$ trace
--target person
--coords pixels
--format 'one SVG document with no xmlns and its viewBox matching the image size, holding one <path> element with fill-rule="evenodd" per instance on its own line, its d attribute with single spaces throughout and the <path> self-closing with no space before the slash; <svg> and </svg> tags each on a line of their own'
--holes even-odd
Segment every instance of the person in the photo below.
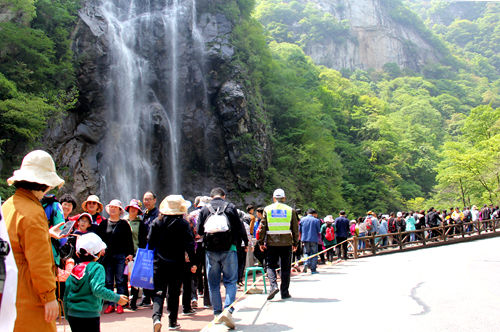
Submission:
<svg viewBox="0 0 500 332">
<path fill-rule="evenodd" d="M 75 199 L 70 195 L 68 194 L 64 194 L 59 200 L 60 203 L 63 211 L 64 218 L 66 222 L 69 221 L 71 213 L 77 208 L 77 205 Z"/>
<path fill-rule="evenodd" d="M 316 270 L 318 258 L 316 254 L 318 251 L 318 237 L 320 236 L 321 224 L 319 219 L 314 216 L 317 212 L 310 207 L 307 211 L 307 215 L 301 219 L 299 226 L 299 230 L 301 237 L 301 241 L 303 245 L 305 257 L 315 256 L 305 261 L 304 268 L 303 272 L 307 272 L 308 266 L 311 270 L 311 274 L 315 274 L 319 272 Z M 285 224 L 283 227 L 287 227 Z"/>
<path fill-rule="evenodd" d="M 114 199 L 106 206 L 106 212 L 109 214 L 109 218 L 102 221 L 99 225 L 96 232 L 107 245 L 107 249 L 102 261 L 106 272 L 106 287 L 113 291 L 116 284 L 118 294 L 128 295 L 127 280 L 124 275 L 125 267 L 129 261 L 133 261 L 134 250 L 132 234 L 131 228 L 127 221 L 120 218 L 125 214 L 121 201 Z M 109 302 L 103 314 L 108 314 L 115 311 L 115 303 Z M 119 303 L 116 307 L 116 312 L 121 315 L 124 312 L 122 307 Z"/>
<path fill-rule="evenodd" d="M 136 199 L 132 199 L 129 204 L 129 205 L 125 207 L 125 211 L 128 212 L 128 221 L 130 225 L 132 233 L 133 245 L 133 252 L 136 253 L 138 248 L 146 248 L 148 232 L 148 227 L 144 223 L 141 217 L 140 217 L 143 213 L 141 209 L 142 203 Z M 130 310 L 137 310 L 137 303 L 139 292 L 139 288 L 131 287 Z"/>
<path fill-rule="evenodd" d="M 334 218 L 330 215 L 329 215 L 324 218 L 325 223 L 321 227 L 320 231 L 325 249 L 332 248 L 336 244 Z M 334 254 L 334 250 L 332 249 L 327 251 L 327 264 L 331 264 L 333 262 Z"/>
<path fill-rule="evenodd" d="M 54 273 L 55 267 L 46 215 L 40 201 L 51 188 L 60 187 L 64 184 L 64 180 L 57 175 L 54 161 L 46 151 L 36 150 L 27 154 L 23 159 L 20 169 L 15 171 L 12 177 L 7 180 L 7 184 L 16 186 L 16 192 L 1 206 L 11 244 L 11 249 L 15 259 L 18 270 L 16 305 L 17 315 L 14 331 L 56 332 L 55 320 L 60 310 L 56 298 L 56 279 Z"/>
<path fill-rule="evenodd" d="M 259 232 L 260 226 L 260 222 L 263 216 L 264 211 L 264 207 L 259 207 L 255 210 L 257 215 L 253 230 L 253 236 L 255 240 L 255 244 L 258 239 Z M 266 253 L 261 250 L 259 245 L 256 244 L 254 247 L 254 253 L 253 251 L 254 256 L 258 261 L 259 266 L 264 267 L 265 254 Z"/>
<path fill-rule="evenodd" d="M 11 246 L 9 236 L 4 219 L 3 219 L 1 207 L 0 209 L 0 237 L 1 245 L 4 251 L 0 253 L 0 265 L 0 269 L 3 269 L 4 284 L 0 286 L 0 331 L 11 332 L 13 331 L 16 318 L 16 297 L 17 287 L 18 271 L 12 250 L 10 250 Z M 0 207 L 2 202 L 0 201 Z"/>
<path fill-rule="evenodd" d="M 246 208 L 247 212 L 250 217 L 250 221 L 249 225 L 250 229 L 250 234 L 253 238 L 254 236 L 254 231 L 256 218 L 254 214 L 255 210 L 255 207 L 252 205 L 248 205 Z"/>
<path fill-rule="evenodd" d="M 41 201 L 42 207 L 44 208 L 46 215 L 48 221 L 49 229 L 53 228 L 58 229 L 58 227 L 53 226 L 64 224 L 65 220 L 63 213 L 62 207 L 54 194 L 45 194 Z M 54 233 L 52 235 L 49 230 L 49 234 L 51 234 L 51 240 L 54 259 L 56 266 L 60 267 L 65 265 L 61 263 L 60 247 L 65 243 L 66 239 L 59 239 Z"/>
<path fill-rule="evenodd" d="M 143 196 L 143 202 L 145 210 L 143 214 L 143 219 L 144 223 L 148 228 L 148 234 L 151 225 L 153 221 L 157 218 L 159 214 L 159 210 L 156 206 L 157 200 L 156 194 L 151 191 L 146 191 Z M 154 290 L 143 289 L 143 297 L 138 306 L 146 306 L 151 304 L 151 300 L 154 294 Z"/>
<path fill-rule="evenodd" d="M 82 235 L 86 234 L 90 231 L 92 223 L 92 217 L 89 213 L 83 212 L 85 213 L 80 214 L 77 219 L 78 223 L 78 228 L 72 233 L 75 235 Z"/>
<path fill-rule="evenodd" d="M 83 211 L 89 213 L 92 217 L 92 223 L 90 231 L 95 232 L 100 224 L 106 219 L 102 217 L 101 213 L 103 209 L 103 205 L 100 201 L 98 195 L 90 195 L 81 205 Z"/>
<path fill-rule="evenodd" d="M 187 214 L 188 204 L 181 195 L 169 195 L 161 202 L 159 210 L 160 214 L 151 225 L 148 237 L 149 248 L 154 250 L 153 271 L 154 290 L 153 305 L 153 327 L 155 332 L 161 331 L 161 320 L 164 300 L 168 291 L 167 307 L 169 314 L 169 330 L 175 330 L 181 328 L 177 321 L 178 315 L 179 300 L 183 269 L 186 264 L 190 266 L 191 272 L 196 272 L 196 265 L 192 264 L 194 260 L 194 238 L 187 221 L 183 219 L 183 215 Z M 186 252 L 190 263 L 186 263 Z"/>
<path fill-rule="evenodd" d="M 271 301 L 278 292 L 278 288 L 276 270 L 280 263 L 281 283 L 280 288 L 281 298 L 286 299 L 291 298 L 289 291 L 291 268 L 291 259 L 292 251 L 296 249 L 299 242 L 299 232 L 298 217 L 296 211 L 285 203 L 286 199 L 285 193 L 283 189 L 279 188 L 273 192 L 273 201 L 274 203 L 265 207 L 263 217 L 261 221 L 261 229 L 259 237 L 259 243 L 262 251 L 267 250 L 266 254 L 267 274 L 271 287 L 270 292 L 267 298 Z"/>
<path fill-rule="evenodd" d="M 379 229 L 379 235 L 387 235 L 388 233 L 388 222 L 386 214 L 385 216 L 384 214 L 381 218 Z M 384 247 L 388 245 L 388 237 L 386 236 L 382 236 L 384 237 L 379 238 L 380 246 L 383 247 Z"/>
<path fill-rule="evenodd" d="M 410 233 L 409 240 L 410 242 L 414 242 L 416 238 L 415 235 L 414 231 L 416 230 L 415 223 L 416 225 L 416 221 L 413 215 L 413 211 L 411 211 L 407 216 L 405 219 L 406 227 L 405 225 L 405 230 L 407 231 L 411 231 L 414 233 Z"/>
<path fill-rule="evenodd" d="M 96 261 L 103 255 L 107 245 L 94 233 L 89 233 L 79 237 L 76 244 L 76 250 L 81 263 L 74 267 L 70 275 L 66 281 L 66 289 L 64 295 L 64 304 L 66 316 L 72 331 L 73 332 L 100 332 L 100 313 L 102 309 L 104 300 L 116 302 L 120 305 L 124 305 L 128 302 L 128 298 L 124 295 L 117 294 L 105 287 L 105 271 L 103 266 Z"/>
<path fill-rule="evenodd" d="M 192 297 L 191 306 L 194 307 L 198 307 L 197 295 L 196 292 L 203 296 L 203 308 L 210 308 L 211 306 L 208 284 L 206 273 L 205 258 L 205 250 L 202 243 L 203 239 L 196 232 L 199 218 L 199 214 L 202 208 L 212 200 L 209 196 L 198 196 L 195 198 L 194 205 L 195 209 L 187 216 L 191 224 L 195 225 L 195 261 L 197 265 L 196 273 L 193 279 Z"/>
<path fill-rule="evenodd" d="M 364 222 L 364 221 L 363 217 L 359 217 L 357 220 L 358 233 L 358 237 L 365 237 L 366 235 L 366 225 Z M 365 240 L 361 239 L 360 239 L 358 243 L 358 250 L 363 250 L 366 248 L 366 244 Z"/>
<path fill-rule="evenodd" d="M 339 212 L 339 216 L 335 219 L 337 243 L 339 243 L 339 246 L 337 246 L 337 255 L 340 260 L 342 256 L 344 260 L 348 260 L 348 242 L 346 241 L 349 236 L 349 227 L 350 221 L 346 217 L 346 213 L 343 209 Z"/>
<path fill-rule="evenodd" d="M 198 227 L 197 233 L 203 237 L 203 243 L 205 247 L 206 255 L 206 264 L 211 303 L 213 307 L 213 312 L 216 317 L 216 323 L 222 323 L 226 325 L 230 328 L 234 328 L 234 322 L 232 318 L 233 307 L 230 307 L 236 298 L 238 271 L 237 246 L 243 241 L 247 247 L 248 239 L 244 228 L 243 228 L 235 206 L 231 203 L 226 201 L 226 192 L 221 188 L 215 188 L 210 191 L 211 202 L 200 211 Z M 221 274 L 226 293 L 224 305 L 224 309 L 229 308 L 223 312 L 222 301 L 220 292 Z"/>
</svg>

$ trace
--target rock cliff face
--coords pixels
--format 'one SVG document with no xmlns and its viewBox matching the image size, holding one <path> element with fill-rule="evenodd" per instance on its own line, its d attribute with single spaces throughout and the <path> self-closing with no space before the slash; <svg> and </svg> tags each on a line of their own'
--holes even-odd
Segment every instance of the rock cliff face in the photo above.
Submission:
<svg viewBox="0 0 500 332">
<path fill-rule="evenodd" d="M 395 21 L 389 13 L 389 8 L 383 5 L 383 0 L 309 0 L 323 11 L 331 14 L 339 21 L 346 20 L 350 27 L 350 37 L 340 44 L 333 39 L 320 42 L 308 42 L 304 50 L 316 63 L 339 70 L 344 68 L 351 69 L 367 69 L 371 68 L 380 69 L 387 63 L 395 63 L 403 68 L 407 68 L 419 72 L 425 64 L 439 62 L 441 55 L 425 40 L 421 34 L 412 27 L 403 25 Z"/>
<path fill-rule="evenodd" d="M 233 25 L 223 14 L 214 10 L 216 0 L 202 2 L 173 0 L 168 2 L 156 0 L 142 1 L 86 0 L 79 14 L 80 19 L 74 32 L 73 50 L 78 63 L 79 107 L 60 124 L 52 126 L 50 137 L 58 165 L 69 180 L 64 190 L 82 198 L 91 193 L 100 194 L 105 201 L 116 197 L 125 201 L 135 197 L 141 197 L 146 190 L 153 190 L 161 196 L 180 192 L 188 197 L 205 193 L 214 186 L 221 186 L 231 190 L 248 190 L 259 185 L 254 178 L 269 164 L 270 153 L 266 128 L 255 120 L 255 111 L 247 101 L 253 87 L 246 86 L 238 70 L 231 62 L 235 50 L 230 41 Z M 258 158 L 247 158 L 251 154 Z"/>
</svg>

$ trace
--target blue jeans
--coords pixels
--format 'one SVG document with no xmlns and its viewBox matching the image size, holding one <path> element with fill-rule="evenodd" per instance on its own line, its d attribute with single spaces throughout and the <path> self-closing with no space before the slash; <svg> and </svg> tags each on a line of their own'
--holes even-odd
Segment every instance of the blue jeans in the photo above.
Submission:
<svg viewBox="0 0 500 332">
<path fill-rule="evenodd" d="M 358 250 L 365 249 L 366 245 L 364 241 L 365 240 L 359 240 L 358 243 Z M 363 237 L 367 234 L 365 233 L 359 233 L 359 237 Z"/>
<path fill-rule="evenodd" d="M 226 292 L 224 307 L 225 308 L 229 306 L 235 301 L 237 289 L 236 285 L 238 276 L 238 266 L 237 251 L 226 251 L 216 252 L 206 250 L 206 269 L 211 303 L 213 306 L 214 314 L 217 315 L 222 312 L 222 303 L 220 291 L 221 274 L 222 272 L 222 279 Z M 229 310 L 232 312 L 233 308 Z"/>
<path fill-rule="evenodd" d="M 105 275 L 106 273 L 105 282 L 105 287 L 113 291 L 114 291 L 114 285 L 116 284 L 117 293 L 123 295 L 128 295 L 127 283 L 128 281 L 124 274 L 125 266 L 125 262 L 126 254 L 117 254 L 106 257 L 105 264 Z M 114 305 L 114 303 L 108 302 L 108 304 Z"/>
<path fill-rule="evenodd" d="M 311 242 L 305 241 L 307 242 L 303 242 L 304 246 L 304 255 L 306 258 L 317 253 L 318 251 L 318 243 L 316 242 Z M 306 265 L 310 267 L 311 271 L 316 271 L 318 257 L 316 256 L 312 258 L 307 260 L 304 265 Z"/>
</svg>

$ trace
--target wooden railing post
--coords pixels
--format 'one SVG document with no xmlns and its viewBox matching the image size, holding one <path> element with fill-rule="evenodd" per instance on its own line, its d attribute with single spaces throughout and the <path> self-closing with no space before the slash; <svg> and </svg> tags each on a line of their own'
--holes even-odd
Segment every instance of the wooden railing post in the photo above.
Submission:
<svg viewBox="0 0 500 332">
<path fill-rule="evenodd" d="M 422 232 L 422 236 L 423 246 L 427 245 L 426 244 L 425 230 L 425 226 L 422 230 L 423 230 Z"/>
<path fill-rule="evenodd" d="M 478 219 L 476 221 L 477 225 L 478 235 L 482 234 L 481 233 L 482 222 Z"/>
<path fill-rule="evenodd" d="M 399 228 L 398 233 L 398 239 L 400 250 L 404 249 L 403 248 L 403 240 L 401 235 L 401 231 Z"/>
<path fill-rule="evenodd" d="M 375 255 L 376 255 L 376 250 L 375 235 L 372 235 L 371 237 L 371 241 L 370 241 L 372 245 L 372 254 Z"/>
<path fill-rule="evenodd" d="M 357 236 L 354 236 L 353 239 L 353 251 L 354 259 L 357 259 L 358 257 L 358 240 Z"/>
<path fill-rule="evenodd" d="M 442 239 L 444 243 L 446 240 L 446 229 L 445 231 L 444 220 L 442 224 L 441 223 L 442 233 Z"/>
</svg>

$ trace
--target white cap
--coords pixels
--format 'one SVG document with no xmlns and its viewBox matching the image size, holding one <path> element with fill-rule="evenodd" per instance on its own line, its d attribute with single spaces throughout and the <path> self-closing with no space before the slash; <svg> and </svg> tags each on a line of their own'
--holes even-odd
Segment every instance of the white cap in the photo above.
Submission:
<svg viewBox="0 0 500 332">
<path fill-rule="evenodd" d="M 96 257 L 102 250 L 106 249 L 106 245 L 98 235 L 94 233 L 86 233 L 88 234 L 81 235 L 78 239 L 76 245 L 76 251 L 79 252 L 83 248 L 90 254 Z"/>
<path fill-rule="evenodd" d="M 276 189 L 273 194 L 273 197 L 276 198 L 283 198 L 285 197 L 285 193 L 283 189 Z"/>
</svg>

